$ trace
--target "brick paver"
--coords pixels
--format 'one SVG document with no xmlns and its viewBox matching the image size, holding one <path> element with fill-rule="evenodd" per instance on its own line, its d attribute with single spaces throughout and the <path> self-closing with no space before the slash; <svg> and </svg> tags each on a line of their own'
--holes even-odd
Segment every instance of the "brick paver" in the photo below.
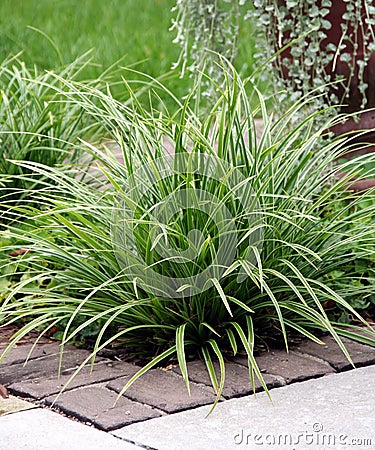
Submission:
<svg viewBox="0 0 375 450">
<path fill-rule="evenodd" d="M 6 354 L 1 363 L 3 365 L 9 366 L 15 364 L 23 364 L 27 357 L 29 361 L 30 360 L 37 359 L 45 356 L 49 356 L 60 353 L 60 342 L 54 342 L 47 344 L 37 344 L 35 347 L 33 344 L 17 345 L 15 346 Z M 65 347 L 64 352 L 67 353 L 70 349 L 75 347 L 69 345 Z M 2 356 L 6 349 L 2 349 L 0 352 L 0 356 Z"/>
<path fill-rule="evenodd" d="M 323 361 L 318 361 L 310 357 L 304 357 L 292 352 L 287 353 L 284 351 L 277 350 L 262 354 L 256 358 L 258 366 L 262 373 L 267 374 L 279 375 L 284 379 L 286 383 L 290 383 L 305 380 L 310 378 L 314 378 L 335 372 L 335 370 Z M 247 366 L 247 358 L 242 357 L 238 357 L 234 360 L 240 364 Z"/>
<path fill-rule="evenodd" d="M 216 399 L 212 388 L 197 385 L 193 383 L 190 384 L 191 396 L 188 395 L 185 383 L 183 379 L 171 371 L 167 372 L 160 369 L 153 369 L 146 373 L 127 390 L 124 395 L 129 398 L 155 407 L 166 412 L 171 413 L 211 403 Z M 122 389 L 128 379 L 119 378 L 108 383 L 106 386 L 118 392 Z"/>
<path fill-rule="evenodd" d="M 324 346 L 311 341 L 303 341 L 298 347 L 296 351 L 302 354 L 308 354 L 326 361 L 338 371 L 350 370 L 353 367 L 339 347 L 335 340 L 330 336 L 325 336 L 320 339 L 324 342 Z M 356 367 L 358 367 L 375 364 L 375 348 L 355 342 L 345 338 L 341 338 L 350 355 Z"/>
<path fill-rule="evenodd" d="M 11 365 L 1 364 L 0 380 L 0 384 L 8 385 L 25 380 L 31 380 L 45 377 L 58 372 L 60 358 L 60 354 L 54 354 L 50 355 L 46 355 L 39 358 L 28 361 L 27 364 L 19 363 Z M 64 354 L 62 359 L 61 370 L 65 370 L 78 367 L 90 354 L 89 351 L 81 349 L 75 349 L 71 347 Z M 25 358 L 26 360 L 27 355 L 26 353 Z"/>
<path fill-rule="evenodd" d="M 223 396 L 228 399 L 230 398 L 247 395 L 253 393 L 253 389 L 251 382 L 248 368 L 242 365 L 231 362 L 225 364 L 225 383 L 223 391 Z M 187 363 L 187 367 L 190 380 L 198 383 L 202 383 L 208 386 L 211 386 L 211 381 L 204 362 L 199 360 Z M 285 383 L 281 377 L 265 374 L 263 378 L 268 388 L 269 389 L 280 386 Z M 262 390 L 261 384 L 255 376 L 254 384 L 255 392 Z M 220 373 L 219 364 L 214 363 L 214 366 L 218 381 L 220 383 Z M 179 367 L 174 367 L 173 370 L 177 373 L 181 373 Z"/>
<path fill-rule="evenodd" d="M 103 361 L 95 364 L 93 368 L 86 366 L 80 370 L 69 383 L 65 390 L 71 390 L 75 388 L 91 384 L 108 381 L 115 378 L 122 377 L 128 377 L 133 375 L 141 368 L 126 362 Z M 51 376 L 44 374 L 44 376 L 39 376 L 31 380 L 15 382 L 9 385 L 9 388 L 15 393 L 19 395 L 40 399 L 51 395 L 58 394 L 74 373 L 76 369 L 70 369 L 62 372 L 59 378 L 56 373 L 52 371 Z"/>
<path fill-rule="evenodd" d="M 55 404 L 59 409 L 69 415 L 75 416 L 82 421 L 92 423 L 102 430 L 108 431 L 136 422 L 161 416 L 161 413 L 150 407 L 121 396 L 116 403 L 117 394 L 103 386 L 87 386 L 75 390 L 63 393 L 57 400 Z M 46 404 L 52 404 L 56 397 L 52 396 L 46 399 Z"/>
</svg>

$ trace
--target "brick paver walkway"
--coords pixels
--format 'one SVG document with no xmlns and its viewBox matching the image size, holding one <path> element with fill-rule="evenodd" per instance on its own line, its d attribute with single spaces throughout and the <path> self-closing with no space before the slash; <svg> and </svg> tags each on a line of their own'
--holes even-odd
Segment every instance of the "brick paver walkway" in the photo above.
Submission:
<svg viewBox="0 0 375 450">
<path fill-rule="evenodd" d="M 191 396 L 187 394 L 185 383 L 177 366 L 166 369 L 153 369 L 143 376 L 115 403 L 116 396 L 126 382 L 140 367 L 124 361 L 118 361 L 103 357 L 97 357 L 91 373 L 89 366 L 84 367 L 60 396 L 56 399 L 61 389 L 81 362 L 89 355 L 89 351 L 71 346 L 65 346 L 62 362 L 61 375 L 57 376 L 60 349 L 59 342 L 37 344 L 29 356 L 32 344 L 28 343 L 14 347 L 5 358 L 0 367 L 0 383 L 6 386 L 11 394 L 25 398 L 39 405 L 49 406 L 66 414 L 105 431 L 113 430 L 133 423 L 212 403 L 215 397 L 204 362 L 198 360 L 188 363 L 188 370 L 191 382 Z M 332 337 L 327 336 L 322 338 L 324 346 L 308 341 L 304 341 L 289 352 L 277 350 L 260 354 L 256 359 L 269 389 L 301 381 L 351 369 L 350 365 Z M 252 394 L 246 357 L 237 357 L 227 363 L 226 384 L 223 394 L 223 400 Z M 344 339 L 346 345 L 357 367 L 375 364 L 375 348 Z M 255 383 L 256 391 L 261 390 L 260 383 Z M 28 363 L 24 363 L 29 354 Z"/>
</svg>

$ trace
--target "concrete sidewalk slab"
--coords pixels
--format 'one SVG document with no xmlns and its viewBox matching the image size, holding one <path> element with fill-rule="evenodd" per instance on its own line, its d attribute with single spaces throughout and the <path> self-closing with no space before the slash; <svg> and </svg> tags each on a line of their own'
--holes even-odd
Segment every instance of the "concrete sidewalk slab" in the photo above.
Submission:
<svg viewBox="0 0 375 450">
<path fill-rule="evenodd" d="M 127 442 L 121 440 L 109 434 L 73 421 L 54 412 L 42 409 L 33 409 L 35 410 L 24 411 L 2 417 L 0 417 L 0 450 L 83 450 L 87 449 L 98 450 L 135 450 L 140 448 Z"/>
<path fill-rule="evenodd" d="M 327 376 L 271 390 L 272 404 L 264 392 L 251 396 L 234 399 L 219 404 L 210 417 L 204 418 L 211 407 L 205 406 L 192 410 L 131 425 L 112 432 L 113 435 L 159 450 L 186 450 L 224 450 L 241 448 L 256 449 L 262 448 L 303 450 L 310 449 L 375 449 L 375 367 L 373 366 Z"/>
</svg>

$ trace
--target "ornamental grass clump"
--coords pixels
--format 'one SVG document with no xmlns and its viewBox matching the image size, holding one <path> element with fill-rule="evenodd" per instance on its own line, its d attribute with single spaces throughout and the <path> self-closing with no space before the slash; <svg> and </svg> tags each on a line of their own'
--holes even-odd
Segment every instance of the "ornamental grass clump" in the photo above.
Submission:
<svg viewBox="0 0 375 450">
<path fill-rule="evenodd" d="M 325 111 L 314 113 L 290 128 L 294 116 L 304 105 L 302 99 L 278 118 L 268 113 L 261 94 L 257 111 L 250 111 L 246 89 L 256 90 L 249 80 L 241 81 L 233 70 L 225 72 L 226 82 L 209 114 L 201 118 L 199 106 L 199 89 L 182 103 L 169 93 L 177 107 L 172 114 L 144 110 L 137 100 L 136 94 L 128 87 L 133 102 L 125 105 L 115 100 L 110 93 L 57 77 L 69 105 L 79 105 L 104 128 L 112 140 L 102 148 L 87 143 L 87 151 L 95 157 L 106 181 L 100 190 L 41 162 L 20 161 L 17 166 L 45 178 L 43 190 L 35 194 L 36 205 L 13 207 L 12 213 L 19 221 L 28 220 L 28 228 L 20 232 L 16 225 L 8 231 L 25 251 L 19 258 L 20 281 L 4 299 L 0 312 L 2 323 L 25 322 L 11 345 L 32 329 L 46 331 L 58 326 L 62 332 L 62 347 L 93 326 L 99 326 L 92 354 L 111 344 L 122 345 L 144 358 L 145 365 L 124 387 L 120 395 L 142 374 L 156 365 L 176 360 L 189 390 L 187 362 L 190 358 L 203 357 L 219 401 L 225 381 L 225 360 L 238 352 L 248 356 L 250 380 L 258 378 L 266 391 L 266 386 L 253 354 L 263 341 L 283 344 L 287 349 L 289 336 L 298 333 L 320 343 L 319 332 L 329 332 L 350 361 L 349 355 L 340 336 L 355 336 L 356 326 L 351 332 L 330 320 L 324 306 L 327 300 L 333 301 L 358 321 L 366 323 L 349 303 L 356 294 L 345 277 L 337 292 L 330 273 L 374 255 L 375 244 L 374 221 L 375 206 L 373 190 L 358 197 L 344 189 L 355 169 L 348 167 L 348 177 L 338 180 L 335 161 L 350 144 L 350 138 L 328 139 L 325 131 L 332 123 L 332 119 L 317 131 L 314 123 Z M 157 81 L 150 80 L 150 101 L 163 88 Z M 356 338 L 374 345 L 374 332 L 366 331 Z M 265 131 L 257 133 L 254 113 L 261 114 Z M 360 209 L 355 206 L 366 198 L 368 205 Z M 374 293 L 375 286 L 369 278 L 368 291 Z M 120 150 L 121 158 L 114 156 L 114 144 Z"/>
<path fill-rule="evenodd" d="M 31 191 L 43 188 L 43 177 L 15 163 L 15 161 L 31 161 L 51 166 L 63 166 L 65 162 L 74 163 L 79 163 L 82 153 L 78 146 L 73 147 L 71 143 L 78 143 L 77 138 L 90 135 L 93 140 L 98 124 L 93 122 L 84 114 L 84 110 L 77 104 L 69 105 L 65 101 L 61 101 L 63 95 L 56 90 L 62 87 L 58 79 L 51 73 L 40 71 L 36 68 L 30 69 L 17 57 L 10 57 L 2 62 L 0 66 L 0 183 L 0 216 L 4 222 L 10 206 L 25 201 L 30 201 Z M 87 55 L 83 55 L 71 64 L 59 70 L 60 76 L 73 80 L 88 63 Z M 98 84 L 98 80 L 92 83 Z"/>
</svg>

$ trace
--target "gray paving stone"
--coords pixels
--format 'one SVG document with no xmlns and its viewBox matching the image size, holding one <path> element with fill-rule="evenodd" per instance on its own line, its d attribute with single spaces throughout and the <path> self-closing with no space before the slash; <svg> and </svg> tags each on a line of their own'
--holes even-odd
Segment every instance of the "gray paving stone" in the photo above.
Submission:
<svg viewBox="0 0 375 450">
<path fill-rule="evenodd" d="M 0 417 L 0 428 L 1 432 L 0 445 L 0 450 L 84 450 L 88 449 L 97 450 L 140 450 L 136 446 L 122 440 L 116 438 L 112 435 L 96 429 L 71 420 L 57 413 L 44 409 L 33 409 L 35 410 L 24 411 L 2 417 Z"/>
<path fill-rule="evenodd" d="M 282 450 L 286 449 L 305 450 L 354 449 L 369 450 L 375 448 L 375 417 L 374 413 L 375 395 L 374 383 L 375 375 L 375 366 L 371 366 L 289 385 L 271 391 L 272 403 L 263 391 L 257 395 L 238 398 L 219 403 L 211 415 L 205 418 L 210 408 L 206 406 L 187 411 L 128 426 L 112 432 L 116 436 L 159 450 L 197 450 L 268 449 Z"/>
<path fill-rule="evenodd" d="M 265 374 L 269 374 L 278 375 L 285 379 L 286 383 L 291 383 L 325 375 L 331 373 L 335 372 L 333 368 L 323 362 L 320 362 L 310 357 L 304 357 L 293 352 L 286 353 L 286 351 L 276 350 L 271 352 L 261 354 L 256 359 L 259 369 Z M 236 357 L 235 361 L 246 366 L 247 366 L 247 359 L 243 357 Z"/>
<path fill-rule="evenodd" d="M 73 379 L 66 388 L 66 390 L 71 390 L 75 388 L 101 382 L 107 381 L 119 377 L 128 377 L 133 375 L 141 368 L 134 365 L 124 362 L 103 361 L 95 364 L 92 371 L 90 365 L 84 367 Z M 9 387 L 15 394 L 30 397 L 37 399 L 41 399 L 54 394 L 58 394 L 64 386 L 69 380 L 75 369 L 64 370 L 59 378 L 56 373 L 51 376 L 48 374 L 44 374 L 34 379 L 25 381 L 21 381 L 10 384 Z"/>
<path fill-rule="evenodd" d="M 4 358 L 0 364 L 0 368 L 4 365 L 11 366 L 9 365 L 24 363 L 27 358 L 31 360 L 47 356 L 47 355 L 58 354 L 60 351 L 60 344 L 57 342 L 47 344 L 37 344 L 33 349 L 33 344 L 18 345 L 11 348 Z M 66 346 L 64 350 L 69 351 L 74 346 Z M 0 349 L 0 355 L 4 355 L 5 349 Z M 32 353 L 29 355 L 31 349 Z"/>
<path fill-rule="evenodd" d="M 29 380 L 58 373 L 58 369 L 60 354 L 52 354 L 54 355 L 47 356 L 37 359 L 30 360 L 25 364 L 0 365 L 0 383 L 7 386 L 13 383 L 19 382 L 23 380 Z M 73 347 L 64 352 L 62 363 L 62 370 L 64 370 L 76 367 L 85 360 L 85 359 L 90 353 L 89 351 L 81 349 L 76 349 Z"/>
<path fill-rule="evenodd" d="M 161 416 L 159 412 L 146 405 L 135 402 L 124 397 L 120 397 L 116 403 L 116 393 L 102 386 L 89 386 L 63 393 L 53 405 L 56 406 L 65 413 L 84 421 L 92 423 L 101 429 L 106 431 L 111 430 L 136 422 Z M 46 404 L 52 404 L 56 397 L 52 396 L 46 399 Z"/>
<path fill-rule="evenodd" d="M 321 358 L 331 364 L 336 370 L 341 371 L 347 370 L 353 368 L 353 367 L 335 341 L 331 336 L 325 336 L 321 339 L 324 343 L 324 345 L 317 344 L 310 340 L 302 342 L 295 351 L 302 354 L 306 354 Z M 357 367 L 375 364 L 375 348 L 355 342 L 345 338 L 341 338 L 346 347 L 354 363 Z"/>
<path fill-rule="evenodd" d="M 251 394 L 253 391 L 250 379 L 248 367 L 231 362 L 226 362 L 225 367 L 225 383 L 223 391 L 223 396 L 226 398 L 231 398 L 239 396 Z M 187 363 L 187 367 L 190 380 L 198 383 L 202 383 L 208 386 L 211 386 L 210 378 L 204 362 L 199 360 Z M 281 380 L 272 375 L 264 374 L 264 381 L 269 389 L 283 385 L 282 384 Z M 255 393 L 263 389 L 259 380 L 255 377 L 254 381 Z M 215 362 L 214 365 L 218 381 L 220 384 L 220 371 L 219 364 Z M 176 373 L 181 374 L 181 370 L 177 367 L 172 368 Z"/>
<path fill-rule="evenodd" d="M 191 395 L 189 396 L 183 379 L 170 371 L 168 372 L 158 369 L 153 369 L 143 375 L 126 391 L 124 395 L 129 398 L 136 401 L 153 406 L 168 413 L 173 413 L 185 409 L 192 408 L 214 402 L 215 397 L 213 389 L 191 383 Z M 107 386 L 119 393 L 128 380 L 127 378 L 119 378 L 108 383 Z"/>
</svg>

